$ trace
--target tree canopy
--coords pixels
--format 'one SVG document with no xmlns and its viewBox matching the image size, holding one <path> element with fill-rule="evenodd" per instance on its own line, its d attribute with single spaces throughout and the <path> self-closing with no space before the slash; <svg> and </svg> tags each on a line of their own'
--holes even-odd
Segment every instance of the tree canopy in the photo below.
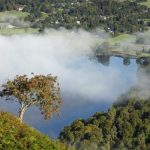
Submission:
<svg viewBox="0 0 150 150">
<path fill-rule="evenodd" d="M 129 98 L 123 96 L 121 101 L 116 102 L 108 111 L 109 112 L 98 112 L 96 113 L 91 117 L 87 119 L 79 119 L 73 122 L 70 126 L 66 126 L 60 134 L 60 140 L 64 142 L 78 150 L 92 150 L 90 149 L 98 150 L 102 149 L 117 150 L 125 150 L 132 149 L 141 150 L 141 149 L 145 150 L 149 150 L 150 148 L 150 99 L 144 100 L 142 100 L 136 97 Z"/>
<path fill-rule="evenodd" d="M 2 89 L 0 92 L 0 96 L 5 98 L 8 101 L 18 101 L 20 105 L 19 116 L 20 120 L 22 121 L 24 113 L 29 107 L 33 106 L 33 105 L 38 107 L 41 111 L 41 112 L 44 116 L 45 119 L 51 118 L 54 111 L 55 112 L 58 114 L 59 114 L 59 109 L 62 103 L 60 94 L 60 90 L 59 85 L 57 82 L 57 77 L 55 77 L 49 74 L 50 75 L 35 75 L 30 78 L 26 75 L 17 75 L 13 80 L 9 80 L 4 84 L 2 85 Z"/>
</svg>

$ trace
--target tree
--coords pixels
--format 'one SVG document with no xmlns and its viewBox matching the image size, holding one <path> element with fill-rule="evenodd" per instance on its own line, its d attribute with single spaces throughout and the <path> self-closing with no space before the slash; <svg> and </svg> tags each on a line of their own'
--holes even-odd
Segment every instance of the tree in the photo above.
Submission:
<svg viewBox="0 0 150 150">
<path fill-rule="evenodd" d="M 2 85 L 2 89 L 0 92 L 0 96 L 5 98 L 7 100 L 12 101 L 16 101 L 16 100 L 20 103 L 19 116 L 20 121 L 22 122 L 25 111 L 30 107 L 34 105 L 35 106 L 36 106 L 40 109 L 42 114 L 44 115 L 44 119 L 46 119 L 51 118 L 54 112 L 57 112 L 55 113 L 59 114 L 59 109 L 61 105 L 62 101 L 61 101 L 59 84 L 57 82 L 57 77 L 55 77 L 49 74 L 50 75 L 43 76 L 45 75 L 34 75 L 31 77 L 30 78 L 26 75 L 17 75 L 13 80 L 9 80 L 4 84 Z"/>
</svg>

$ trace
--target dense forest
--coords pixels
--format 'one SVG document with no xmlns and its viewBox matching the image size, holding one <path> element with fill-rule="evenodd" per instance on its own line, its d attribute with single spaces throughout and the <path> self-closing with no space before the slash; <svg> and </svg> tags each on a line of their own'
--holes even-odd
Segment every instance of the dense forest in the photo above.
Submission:
<svg viewBox="0 0 150 150">
<path fill-rule="evenodd" d="M 50 0 L 0 0 L 0 11 L 11 10 L 17 10 L 21 7 L 24 9 L 21 11 L 29 12 L 29 16 L 25 18 L 32 23 L 32 27 L 37 28 L 41 31 L 45 28 L 55 28 L 64 27 L 68 29 L 74 28 L 83 28 L 87 30 L 94 29 L 98 27 L 104 28 L 108 32 L 109 32 L 113 35 L 118 35 L 118 33 L 130 33 L 147 30 L 150 26 L 150 8 L 139 4 L 141 3 L 138 3 L 144 0 L 131 1 L 127 1 L 105 0 Z"/>
<path fill-rule="evenodd" d="M 118 150 L 134 150 L 132 149 L 139 150 L 149 150 L 150 148 L 150 101 L 149 99 L 145 100 L 141 100 L 138 98 L 130 98 L 123 94 L 119 101 L 114 104 L 108 111 L 109 112 L 99 112 L 94 114 L 91 118 L 84 120 L 85 119 L 80 119 L 75 121 L 69 126 L 65 127 L 63 131 L 60 134 L 60 139 L 64 142 L 68 143 L 70 146 L 79 150 L 92 150 L 90 149 L 98 150 L 103 149 Z"/>
</svg>

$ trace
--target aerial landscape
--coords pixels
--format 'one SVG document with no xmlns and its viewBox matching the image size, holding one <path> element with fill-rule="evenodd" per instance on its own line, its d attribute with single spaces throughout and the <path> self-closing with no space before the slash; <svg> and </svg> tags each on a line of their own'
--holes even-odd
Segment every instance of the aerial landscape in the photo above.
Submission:
<svg viewBox="0 0 150 150">
<path fill-rule="evenodd" d="M 150 150 L 150 0 L 0 0 L 0 104 L 0 150 Z"/>
</svg>

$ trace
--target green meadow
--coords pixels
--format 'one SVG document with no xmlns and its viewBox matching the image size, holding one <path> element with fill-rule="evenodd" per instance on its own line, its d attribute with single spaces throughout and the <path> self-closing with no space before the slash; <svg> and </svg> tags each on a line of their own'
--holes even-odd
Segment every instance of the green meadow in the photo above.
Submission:
<svg viewBox="0 0 150 150">
<path fill-rule="evenodd" d="M 5 17 L 10 16 L 15 16 L 19 18 L 19 19 L 23 19 L 29 15 L 29 13 L 25 12 L 18 11 L 12 10 L 14 11 L 10 11 L 0 12 L 0 20 Z"/>
<path fill-rule="evenodd" d="M 36 33 L 34 34 L 38 33 L 38 29 L 32 28 L 25 29 L 23 28 L 15 28 L 11 29 L 8 28 L 0 30 L 0 34 L 3 35 L 7 35 L 20 34 L 26 34 L 31 33 L 29 34 Z"/>
<path fill-rule="evenodd" d="M 139 3 L 142 5 L 144 5 L 150 8 L 150 0 L 148 0 L 145 2 Z"/>
</svg>

